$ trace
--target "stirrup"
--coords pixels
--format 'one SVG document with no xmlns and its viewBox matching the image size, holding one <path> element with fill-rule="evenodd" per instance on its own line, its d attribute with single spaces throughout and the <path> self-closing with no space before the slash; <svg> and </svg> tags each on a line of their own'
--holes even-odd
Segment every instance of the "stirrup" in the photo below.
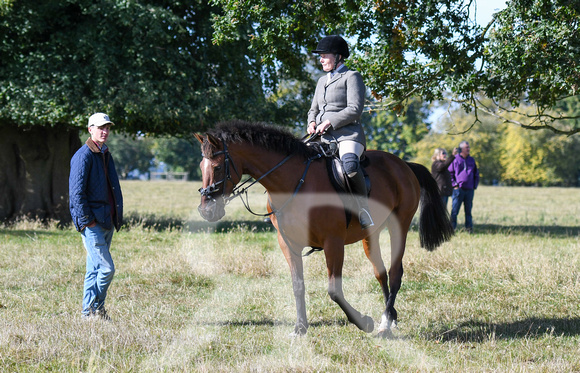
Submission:
<svg viewBox="0 0 580 373">
<path fill-rule="evenodd" d="M 370 228 L 370 227 L 374 226 L 374 222 L 370 214 L 366 209 L 362 208 L 361 208 L 359 212 L 359 223 L 361 224 L 361 228 L 364 229 Z"/>
</svg>

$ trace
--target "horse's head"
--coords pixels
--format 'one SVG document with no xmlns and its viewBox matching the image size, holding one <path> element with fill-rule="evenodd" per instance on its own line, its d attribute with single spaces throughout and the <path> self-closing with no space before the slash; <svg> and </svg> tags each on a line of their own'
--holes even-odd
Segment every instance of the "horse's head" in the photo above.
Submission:
<svg viewBox="0 0 580 373">
<path fill-rule="evenodd" d="M 200 215 L 206 220 L 212 222 L 219 221 L 225 214 L 225 206 L 229 196 L 240 178 L 235 165 L 229 154 L 226 143 L 221 141 L 210 135 L 203 136 L 196 134 L 195 136 L 201 143 L 203 158 L 200 163 L 200 167 L 202 174 L 202 186 L 199 191 L 201 195 L 201 202 L 198 208 Z"/>
</svg>

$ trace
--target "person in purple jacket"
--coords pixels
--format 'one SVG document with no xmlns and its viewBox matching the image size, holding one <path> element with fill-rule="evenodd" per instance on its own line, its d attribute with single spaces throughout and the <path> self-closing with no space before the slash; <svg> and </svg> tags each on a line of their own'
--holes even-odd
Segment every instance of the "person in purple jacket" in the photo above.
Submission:
<svg viewBox="0 0 580 373">
<path fill-rule="evenodd" d="M 448 169 L 451 175 L 451 179 L 453 188 L 452 197 L 451 224 L 455 230 L 457 223 L 457 217 L 462 203 L 464 204 L 465 220 L 465 227 L 468 233 L 473 233 L 472 211 L 474 192 L 477 188 L 479 183 L 479 172 L 474 158 L 470 156 L 470 147 L 468 141 L 463 141 L 459 144 L 458 153 Z"/>
</svg>

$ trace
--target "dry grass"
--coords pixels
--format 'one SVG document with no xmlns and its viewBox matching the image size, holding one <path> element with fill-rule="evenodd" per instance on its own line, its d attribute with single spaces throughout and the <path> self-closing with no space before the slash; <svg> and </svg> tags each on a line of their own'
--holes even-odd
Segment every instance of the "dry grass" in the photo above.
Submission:
<svg viewBox="0 0 580 373">
<path fill-rule="evenodd" d="M 264 225 L 236 205 L 229 206 L 228 213 L 248 221 L 225 232 L 214 232 L 214 225 L 200 232 L 199 220 L 187 223 L 199 200 L 196 183 L 123 183 L 128 213 L 148 216 L 155 224 L 139 223 L 115 235 L 113 253 L 118 270 L 107 301 L 113 322 L 82 322 L 79 316 L 85 255 L 78 232 L 42 226 L 35 222 L 22 222 L 0 230 L 0 371 L 13 372 L 57 371 L 70 372 L 174 372 L 450 372 L 557 372 L 580 371 L 577 355 L 580 338 L 580 246 L 577 222 L 580 193 L 577 189 L 500 188 L 482 187 L 476 194 L 474 212 L 476 234 L 461 233 L 431 254 L 419 248 L 416 231 L 410 233 L 402 288 L 397 301 L 400 323 L 392 339 L 377 339 L 349 324 L 341 310 L 326 295 L 326 270 L 323 255 L 317 253 L 305 259 L 308 315 L 311 326 L 306 337 L 294 339 L 288 337 L 296 317 L 288 267 L 278 248 L 274 232 L 261 230 Z M 378 321 L 382 310 L 382 295 L 360 245 L 347 247 L 344 277 L 345 296 L 354 306 Z M 388 246 L 388 234 L 382 234 L 383 248 Z M 179 230 L 166 221 L 179 222 Z"/>
</svg>

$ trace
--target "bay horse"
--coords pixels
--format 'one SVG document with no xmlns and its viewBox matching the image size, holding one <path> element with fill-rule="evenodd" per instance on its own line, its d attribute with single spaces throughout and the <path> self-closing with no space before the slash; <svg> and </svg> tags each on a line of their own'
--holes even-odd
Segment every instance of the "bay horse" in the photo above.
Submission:
<svg viewBox="0 0 580 373">
<path fill-rule="evenodd" d="M 437 185 L 425 166 L 405 162 L 390 153 L 379 151 L 365 151 L 368 162 L 366 169 L 370 179 L 371 189 L 368 203 L 375 226 L 362 230 L 355 211 L 350 220 L 342 199 L 328 176 L 326 163 L 315 149 L 294 136 L 287 129 L 270 125 L 236 120 L 219 124 L 203 135 L 194 134 L 201 144 L 203 158 L 200 164 L 202 175 L 201 202 L 198 209 L 204 219 L 214 223 L 225 215 L 225 204 L 243 191 L 238 184 L 245 173 L 265 187 L 268 197 L 267 209 L 277 233 L 278 242 L 290 269 L 297 314 L 293 335 L 304 335 L 309 325 L 306 313 L 302 250 L 306 247 L 318 248 L 324 252 L 328 274 L 328 294 L 343 310 L 349 321 L 368 334 L 374 330 L 374 320 L 354 309 L 345 299 L 342 287 L 342 273 L 345 245 L 361 241 L 366 255 L 374 267 L 374 274 L 382 289 L 386 307 L 378 329 L 378 336 L 385 337 L 390 335 L 390 329 L 397 319 L 395 300 L 401 285 L 403 270 L 402 260 L 405 250 L 407 234 L 420 202 L 421 210 L 418 224 L 421 246 L 430 251 L 451 238 L 453 232 L 446 209 L 442 203 Z M 391 263 L 388 275 L 382 259 L 378 236 L 385 227 L 390 231 Z"/>
</svg>

